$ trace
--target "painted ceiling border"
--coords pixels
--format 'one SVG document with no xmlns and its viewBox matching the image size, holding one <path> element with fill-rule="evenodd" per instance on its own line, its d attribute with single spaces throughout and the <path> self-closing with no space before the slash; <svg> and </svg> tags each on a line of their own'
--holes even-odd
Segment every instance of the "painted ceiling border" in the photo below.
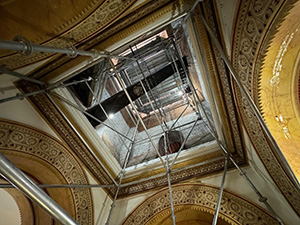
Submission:
<svg viewBox="0 0 300 225">
<path fill-rule="evenodd" d="M 238 14 L 236 18 L 232 46 L 232 63 L 246 89 L 253 95 L 253 81 L 258 74 L 252 74 L 252 69 L 255 56 L 260 47 L 262 40 L 265 36 L 265 32 L 272 23 L 277 14 L 287 5 L 284 4 L 292 3 L 293 1 L 280 0 L 258 1 L 244 0 L 240 2 L 239 7 Z M 300 215 L 300 194 L 285 172 L 279 161 L 275 155 L 267 140 L 257 119 L 251 111 L 250 106 L 240 92 L 236 84 L 234 82 L 234 90 L 239 112 L 246 130 L 255 149 L 266 169 L 280 190 L 297 214 Z"/>
<path fill-rule="evenodd" d="M 29 97 L 30 102 L 45 120 L 58 135 L 69 147 L 73 152 L 79 159 L 94 178 L 97 181 L 101 184 L 105 185 L 109 185 L 113 184 L 113 182 L 105 170 L 99 163 L 87 145 L 78 134 L 77 132 L 67 119 L 56 106 L 52 100 L 48 95 L 43 93 L 43 94 L 34 95 Z M 22 80 L 17 83 L 17 87 L 25 93 L 36 91 L 40 89 L 39 85 L 29 82 Z M 106 192 L 112 197 L 115 190 L 111 188 L 105 188 Z"/>
<path fill-rule="evenodd" d="M 176 10 L 181 11 L 184 4 L 189 3 L 193 0 L 177 0 L 172 2 L 171 0 L 155 0 L 150 2 L 121 19 L 112 24 L 106 29 L 100 32 L 94 37 L 89 40 L 87 40 L 81 45 L 77 48 L 81 50 L 96 51 L 104 51 L 108 48 L 143 28 L 151 24 L 154 24 L 156 20 L 160 19 L 164 16 L 170 14 L 168 15 L 176 14 L 175 12 Z M 51 61 L 32 72 L 29 76 L 46 81 L 51 80 L 55 78 L 59 75 L 64 73 L 70 69 L 88 60 L 89 61 L 88 57 L 82 56 L 78 56 L 75 58 L 71 58 L 65 55 L 61 55 L 56 57 Z"/>
<path fill-rule="evenodd" d="M 87 16 L 83 18 L 84 14 L 84 10 L 78 15 L 74 18 L 60 25 L 56 30 L 56 36 L 46 41 L 40 42 L 38 44 L 65 48 L 68 46 L 78 46 L 86 40 L 89 39 L 105 29 L 105 28 L 119 19 L 137 0 L 114 0 L 116 1 L 105 0 L 100 3 L 97 8 L 93 11 Z M 23 55 L 18 54 L 14 54 L 6 56 L 0 58 L 0 64 L 7 65 L 10 69 L 14 69 L 22 67 L 42 60 L 50 57 L 54 55 L 53 53 L 35 53 L 35 52 L 25 58 Z M 85 10 L 91 9 L 93 4 L 94 6 L 98 1 L 92 1 L 90 5 L 87 6 Z M 61 30 L 65 27 L 70 26 L 70 24 L 75 24 L 65 31 L 59 34 L 59 30 Z M 101 18 L 105 18 L 104 22 Z"/>
<path fill-rule="evenodd" d="M 0 149 L 3 154 L 8 156 L 13 155 L 26 159 L 34 160 L 35 156 L 46 168 L 54 167 L 56 173 L 60 173 L 67 184 L 76 184 L 78 183 L 87 184 L 88 180 L 84 171 L 76 157 L 70 151 L 67 147 L 52 137 L 40 130 L 18 122 L 8 120 L 0 119 Z M 92 225 L 94 220 L 93 203 L 91 191 L 88 189 L 77 189 L 75 188 L 70 190 L 74 204 L 75 218 L 81 224 L 88 224 Z"/>
<path fill-rule="evenodd" d="M 241 129 L 239 124 L 237 111 L 235 107 L 234 100 L 229 77 L 229 73 L 221 56 L 215 47 L 211 42 L 207 34 L 201 19 L 201 14 L 204 16 L 211 27 L 215 35 L 220 41 L 221 43 L 225 43 L 220 33 L 221 29 L 216 18 L 218 18 L 217 11 L 213 2 L 211 1 L 204 1 L 195 10 L 193 17 L 197 31 L 198 31 L 200 42 L 199 48 L 203 49 L 203 52 L 205 60 L 206 71 L 203 71 L 210 77 L 212 86 L 217 102 L 222 122 L 223 126 L 223 131 L 227 148 L 232 153 L 236 153 L 245 164 L 246 160 L 244 149 L 244 145 L 241 134 Z"/>
<path fill-rule="evenodd" d="M 263 208 L 252 202 L 228 190 L 224 190 L 223 193 L 221 206 L 219 216 L 230 224 L 238 225 L 247 224 L 279 224 L 268 212 L 266 212 Z M 215 211 L 216 204 L 220 188 L 210 185 L 195 183 L 185 183 L 185 184 L 172 185 L 172 193 L 175 212 L 182 209 L 183 206 L 191 209 L 204 211 L 213 215 Z M 162 221 L 166 218 L 170 218 L 171 214 L 171 210 L 169 192 L 168 188 L 165 188 L 158 191 L 138 205 L 125 219 L 122 225 L 131 225 L 135 224 L 146 225 L 162 224 Z"/>
</svg>

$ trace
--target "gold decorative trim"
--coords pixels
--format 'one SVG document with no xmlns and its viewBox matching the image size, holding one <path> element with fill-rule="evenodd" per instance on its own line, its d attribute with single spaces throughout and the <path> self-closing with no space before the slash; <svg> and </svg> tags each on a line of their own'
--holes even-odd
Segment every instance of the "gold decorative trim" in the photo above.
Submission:
<svg viewBox="0 0 300 225">
<path fill-rule="evenodd" d="M 178 0 L 170 4 L 170 0 L 154 0 L 141 7 L 115 23 L 111 24 L 107 30 L 101 31 L 98 35 L 82 44 L 79 49 L 84 50 L 92 50 L 102 51 L 129 36 L 135 32 L 148 25 L 153 23 L 157 20 L 168 14 L 172 14 L 178 7 L 178 3 L 181 8 L 183 4 L 191 2 L 191 0 Z M 30 76 L 37 78 L 42 78 L 45 80 L 50 80 L 54 78 L 58 75 L 63 73 L 69 69 L 81 63 L 88 58 L 79 56 L 74 59 L 70 59 L 70 57 L 64 55 L 57 58 L 57 57 L 50 62 L 33 72 Z"/>
<path fill-rule="evenodd" d="M 206 175 L 216 173 L 223 170 L 224 168 L 224 161 L 223 159 L 212 162 L 203 165 L 194 167 L 194 168 L 182 170 L 178 172 L 175 172 L 171 173 L 171 182 L 174 183 L 190 180 L 205 176 Z M 125 187 L 121 188 L 119 194 L 120 198 L 124 197 L 128 197 L 130 195 L 135 194 L 140 192 L 144 192 L 155 188 L 160 188 L 165 186 L 169 184 L 168 183 L 167 177 L 164 173 L 162 176 L 145 181 Z M 242 159 L 239 157 L 234 157 L 236 161 L 238 164 L 242 164 Z M 229 167 L 234 167 L 232 163 L 231 164 L 230 162 Z"/>
<path fill-rule="evenodd" d="M 0 119 L 0 149 L 5 154 L 13 151 L 13 155 L 27 155 L 31 158 L 36 157 L 40 160 L 47 162 L 47 164 L 56 169 L 63 177 L 68 184 L 84 184 L 88 183 L 85 173 L 76 159 L 69 151 L 66 147 L 46 134 L 33 128 L 27 126 L 19 123 Z M 71 189 L 72 197 L 75 210 L 75 219 L 81 224 L 93 224 L 93 210 L 91 193 L 89 189 Z"/>
<path fill-rule="evenodd" d="M 261 50 L 262 41 L 265 37 L 266 31 L 270 30 L 270 26 L 280 11 L 284 9 L 285 5 L 288 1 L 257 1 L 243 0 L 240 3 L 234 31 L 232 53 L 232 63 L 246 89 L 253 95 L 256 93 L 255 87 L 258 76 L 257 72 L 252 71 L 254 62 L 256 64 L 256 56 L 259 58 L 265 54 Z M 286 174 L 280 163 L 274 154 L 269 144 L 264 135 L 260 125 L 257 119 L 252 112 L 249 105 L 246 100 L 241 94 L 236 84 L 234 84 L 234 89 L 238 106 L 239 112 L 241 116 L 247 132 L 255 149 L 270 175 L 295 211 L 300 215 L 300 194 Z M 293 1 L 288 2 L 292 3 Z"/>
<path fill-rule="evenodd" d="M 237 153 L 241 158 L 245 160 L 243 143 L 241 137 L 240 126 L 237 119 L 237 113 L 234 105 L 233 94 L 230 88 L 230 80 L 228 79 L 229 75 L 224 63 L 219 53 L 215 47 L 211 44 L 207 35 L 206 30 L 201 20 L 200 15 L 203 14 L 206 19 L 217 37 L 220 39 L 219 34 L 219 27 L 215 19 L 217 16 L 215 13 L 214 4 L 210 1 L 206 1 L 202 3 L 201 7 L 197 7 L 193 17 L 196 30 L 199 34 L 202 46 L 198 47 L 203 49 L 205 56 L 205 61 L 210 78 L 212 80 L 213 88 L 220 113 L 223 126 L 223 132 L 225 136 L 225 140 L 228 148 L 231 153 Z"/>
<path fill-rule="evenodd" d="M 76 46 L 80 44 L 86 40 L 94 36 L 104 29 L 110 24 L 117 20 L 124 12 L 134 4 L 138 0 L 115 0 L 113 1 L 107 0 L 102 2 L 94 12 L 86 18 L 84 18 L 81 22 L 81 18 L 86 11 L 91 9 L 92 5 L 97 3 L 95 2 L 91 2 L 94 4 L 88 5 L 82 13 L 72 20 L 67 22 L 67 24 L 62 24 L 60 28 L 59 27 L 57 33 L 66 26 L 70 26 L 70 23 L 78 23 L 76 26 L 60 34 L 55 38 L 43 42 L 42 44 L 49 46 L 62 47 L 64 48 L 71 45 Z M 12 69 L 18 68 L 39 61 L 54 55 L 51 53 L 34 53 L 27 57 L 18 54 L 14 54 L 0 59 L 0 64 L 6 65 Z"/>
<path fill-rule="evenodd" d="M 185 160 L 181 162 L 176 163 L 173 167 L 173 170 L 180 169 L 184 168 L 188 166 L 197 164 L 202 163 L 207 160 L 211 160 L 219 158 L 224 156 L 223 155 L 221 149 L 218 148 L 216 149 L 212 153 L 208 153 L 204 155 L 201 155 L 197 157 L 195 156 L 194 158 Z M 123 179 L 123 183 L 126 183 L 145 178 L 159 174 L 161 174 L 160 173 L 165 175 L 165 168 L 163 167 L 159 169 L 154 169 L 151 171 L 147 171 L 147 173 L 144 173 L 133 176 L 129 176 L 127 179 L 126 175 Z M 222 164 L 222 160 L 220 160 L 220 164 Z M 198 149 L 198 151 L 201 151 L 201 149 Z M 217 159 L 214 163 L 216 163 Z"/>
<path fill-rule="evenodd" d="M 242 197 L 224 189 L 219 215 L 221 218 L 230 224 L 241 225 L 247 224 L 260 225 L 266 224 L 270 225 L 279 223 L 274 218 L 263 209 L 257 205 Z M 173 202 L 175 210 L 175 217 L 177 212 L 183 207 L 204 211 L 210 214 L 214 214 L 219 192 L 219 188 L 213 186 L 202 184 L 182 184 L 178 185 L 173 185 L 172 190 Z M 164 188 L 145 200 L 130 213 L 121 225 L 146 225 L 163 224 L 160 222 L 171 216 L 169 191 L 168 188 Z"/>
</svg>

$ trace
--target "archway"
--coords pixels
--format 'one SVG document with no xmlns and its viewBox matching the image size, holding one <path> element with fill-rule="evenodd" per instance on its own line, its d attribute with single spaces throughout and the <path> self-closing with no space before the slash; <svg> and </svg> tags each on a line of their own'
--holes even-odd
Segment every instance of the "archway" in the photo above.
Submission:
<svg viewBox="0 0 300 225">
<path fill-rule="evenodd" d="M 196 184 L 181 184 L 172 186 L 174 209 L 175 207 L 176 224 L 185 225 L 199 224 L 202 225 L 211 224 L 215 209 L 220 188 L 212 186 L 198 183 Z M 276 220 L 263 209 L 251 202 L 231 192 L 224 190 L 219 215 L 218 224 L 223 225 L 233 224 L 234 225 L 239 224 L 243 225 L 248 224 L 262 225 L 263 224 L 278 224 Z M 128 216 L 124 221 L 123 225 L 139 224 L 140 225 L 165 225 L 172 224 L 169 194 L 168 188 L 164 188 L 145 200 L 135 209 Z"/>
<path fill-rule="evenodd" d="M 11 121 L 4 120 L 0 120 L 0 151 L 20 169 L 32 178 L 38 183 L 51 184 L 84 184 L 88 183 L 87 179 L 83 170 L 76 158 L 72 154 L 65 146 L 53 138 L 42 132 L 31 127 Z M 89 189 L 75 189 L 46 189 L 46 192 L 73 217 L 81 224 L 93 224 L 93 210 L 91 193 Z M 43 213 L 40 210 L 35 208 L 33 203 L 33 212 L 38 213 Z M 37 220 L 35 218 L 35 224 L 44 224 L 43 221 Z M 16 193 L 10 191 L 14 198 Z M 22 204 L 23 200 L 15 202 Z"/>
</svg>

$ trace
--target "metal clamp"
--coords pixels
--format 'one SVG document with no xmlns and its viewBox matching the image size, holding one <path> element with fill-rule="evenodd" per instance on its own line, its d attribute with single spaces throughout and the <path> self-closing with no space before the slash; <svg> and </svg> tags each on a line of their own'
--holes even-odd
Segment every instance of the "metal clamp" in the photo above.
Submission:
<svg viewBox="0 0 300 225">
<path fill-rule="evenodd" d="M 78 54 L 76 48 L 74 46 L 70 45 L 71 46 L 67 46 L 67 49 L 71 51 L 71 52 L 67 54 L 70 58 L 76 58 Z"/>
<path fill-rule="evenodd" d="M 26 49 L 22 51 L 18 51 L 20 52 L 20 54 L 27 56 L 31 55 L 33 51 L 32 43 L 26 38 L 22 36 L 15 36 L 13 40 L 24 44 L 25 48 Z"/>
</svg>

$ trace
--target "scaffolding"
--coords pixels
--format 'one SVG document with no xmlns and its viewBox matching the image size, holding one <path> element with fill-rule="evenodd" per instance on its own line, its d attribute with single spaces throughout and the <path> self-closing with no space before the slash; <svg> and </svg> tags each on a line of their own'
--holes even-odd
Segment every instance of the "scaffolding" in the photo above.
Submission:
<svg viewBox="0 0 300 225">
<path fill-rule="evenodd" d="M 139 183 L 161 176 L 165 174 L 167 178 L 170 200 L 171 216 L 173 225 L 177 224 L 176 223 L 175 207 L 173 203 L 171 174 L 182 169 L 172 169 L 175 163 L 183 149 L 190 135 L 200 120 L 204 122 L 210 133 L 214 138 L 222 151 L 223 156 L 215 159 L 209 160 L 190 166 L 189 168 L 201 165 L 211 161 L 224 159 L 224 170 L 214 217 L 211 224 L 216 225 L 218 217 L 227 170 L 229 161 L 233 164 L 258 196 L 259 201 L 263 203 L 279 224 L 284 224 L 268 202 L 266 197 L 261 193 L 243 170 L 236 162 L 224 144 L 220 139 L 197 91 L 190 79 L 188 69 L 182 59 L 182 55 L 178 46 L 176 36 L 180 28 L 177 28 L 173 36 L 167 39 L 167 44 L 164 50 L 173 67 L 175 76 L 180 80 L 180 74 L 182 73 L 175 62 L 176 58 L 179 60 L 186 78 L 186 81 L 191 89 L 192 100 L 196 105 L 192 105 L 187 96 L 182 104 L 184 108 L 171 126 L 167 126 L 166 110 L 159 100 L 151 90 L 148 92 L 142 82 L 142 78 L 146 79 L 145 71 L 150 70 L 141 65 L 140 59 L 132 47 L 130 49 L 131 53 L 127 55 L 114 55 L 106 52 L 86 51 L 78 50 L 74 48 L 61 48 L 32 44 L 27 39 L 18 37 L 17 41 L 0 41 L 0 49 L 7 49 L 19 51 L 28 54 L 35 52 L 47 52 L 67 54 L 72 57 L 80 55 L 89 56 L 95 58 L 102 57 L 107 59 L 109 63 L 111 71 L 117 79 L 120 86 L 129 100 L 131 108 L 126 107 L 127 112 L 131 110 L 135 113 L 128 113 L 135 127 L 135 131 L 131 139 L 119 132 L 115 125 L 110 122 L 110 125 L 89 113 L 81 106 L 72 102 L 64 97 L 54 92 L 53 90 L 66 87 L 80 83 L 84 83 L 88 87 L 96 101 L 105 113 L 106 117 L 109 118 L 108 114 L 101 105 L 100 100 L 93 91 L 88 83 L 92 78 L 83 79 L 83 80 L 70 82 L 49 84 L 22 75 L 3 67 L 0 68 L 1 72 L 42 85 L 43 89 L 31 93 L 21 94 L 0 100 L 1 103 L 19 99 L 20 100 L 30 96 L 45 93 L 53 98 L 57 98 L 62 101 L 115 132 L 117 136 L 126 147 L 125 159 L 117 183 L 111 174 L 106 170 L 114 184 L 105 185 L 87 184 L 52 185 L 48 184 L 36 185 L 24 174 L 18 169 L 0 153 L 0 173 L 13 185 L 7 184 L 0 184 L 0 188 L 8 188 L 17 187 L 28 197 L 42 207 L 54 218 L 63 224 L 78 224 L 71 217 L 41 190 L 41 188 L 114 188 L 116 191 L 105 225 L 109 225 L 111 217 L 120 189 L 120 188 Z M 165 169 L 165 173 L 159 174 L 146 178 L 124 184 L 122 183 L 134 145 L 144 141 L 149 141 L 156 153 L 162 165 Z M 279 157 L 288 169 L 289 167 L 280 150 L 263 120 L 258 110 L 249 94 L 243 86 L 240 81 L 230 62 L 227 58 L 220 44 L 213 34 L 209 26 L 202 16 L 202 20 L 210 36 L 230 71 L 232 77 L 235 81 L 257 117 L 268 139 Z M 168 148 L 170 145 L 168 138 L 168 133 L 172 130 L 185 125 L 175 126 L 178 121 L 189 107 L 193 109 L 197 115 L 196 119 L 187 123 L 188 125 L 192 125 L 186 137 L 183 141 L 174 158 L 170 163 Z M 135 72 L 143 76 L 135 79 L 142 84 L 143 91 L 146 93 L 143 101 L 135 102 L 128 93 L 127 88 L 131 81 L 126 74 L 121 74 L 117 66 L 113 61 L 115 58 L 136 63 L 139 72 Z M 158 123 L 162 131 L 154 135 L 149 132 L 139 109 L 144 101 L 149 102 L 148 112 L 151 108 Z M 164 139 L 165 157 L 161 155 L 152 137 L 163 135 Z M 143 127 L 147 137 L 146 139 L 138 139 L 137 136 L 139 124 Z M 181 25 L 182 27 L 198 2 L 197 0 L 192 8 L 182 20 Z M 291 171 L 288 172 L 289 176 L 299 191 L 299 184 Z M 183 86 L 176 82 L 178 90 L 183 90 Z M 173 53 L 168 52 L 171 46 Z M 129 142 L 129 147 L 125 142 Z"/>
</svg>

